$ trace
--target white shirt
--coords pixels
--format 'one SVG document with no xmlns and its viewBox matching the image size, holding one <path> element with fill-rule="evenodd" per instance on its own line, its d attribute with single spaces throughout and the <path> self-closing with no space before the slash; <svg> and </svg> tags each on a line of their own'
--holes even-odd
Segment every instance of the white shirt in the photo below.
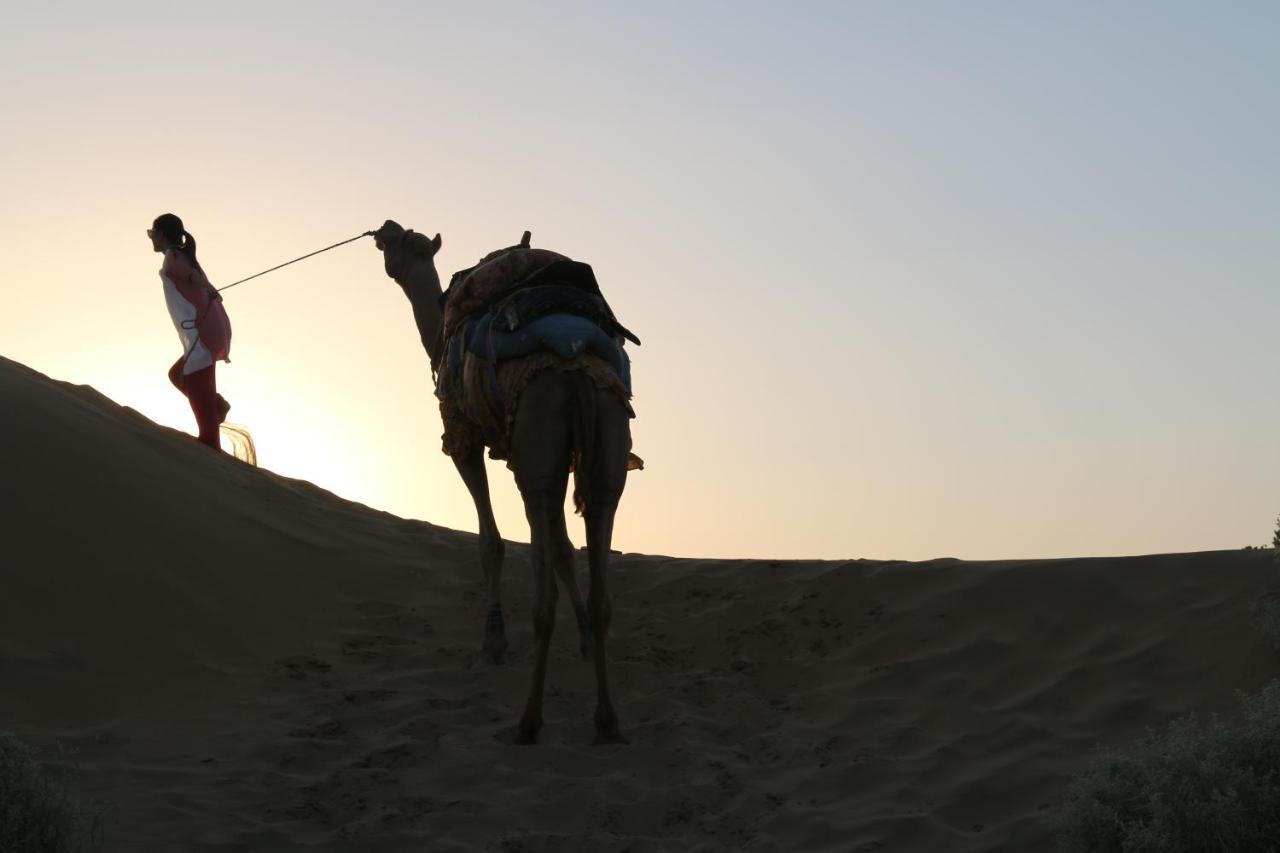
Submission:
<svg viewBox="0 0 1280 853">
<path fill-rule="evenodd" d="M 197 310 L 178 290 L 174 283 L 166 276 L 162 270 L 160 274 L 164 290 L 166 304 L 182 344 L 184 353 L 189 353 L 182 374 L 187 375 L 210 366 L 214 363 L 211 353 L 200 339 L 196 328 Z M 178 250 L 171 248 L 166 252 Z"/>
</svg>

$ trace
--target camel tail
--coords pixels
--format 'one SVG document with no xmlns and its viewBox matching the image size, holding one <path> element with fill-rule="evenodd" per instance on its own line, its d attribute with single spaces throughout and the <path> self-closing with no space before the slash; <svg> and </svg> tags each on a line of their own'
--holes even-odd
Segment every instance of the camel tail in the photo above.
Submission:
<svg viewBox="0 0 1280 853">
<path fill-rule="evenodd" d="M 571 467 L 574 474 L 574 504 L 577 514 L 584 514 L 591 499 L 590 490 L 596 463 L 597 397 L 595 384 L 585 372 L 576 370 L 568 373 L 573 383 L 572 410 L 572 452 Z"/>
</svg>

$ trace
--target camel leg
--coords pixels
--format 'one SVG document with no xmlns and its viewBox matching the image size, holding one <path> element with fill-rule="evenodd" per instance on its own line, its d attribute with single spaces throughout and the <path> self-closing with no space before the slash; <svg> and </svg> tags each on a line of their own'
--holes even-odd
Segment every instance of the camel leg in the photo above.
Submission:
<svg viewBox="0 0 1280 853">
<path fill-rule="evenodd" d="M 594 636 L 594 659 L 597 681 L 597 705 L 594 717 L 596 732 L 595 745 L 627 743 L 620 731 L 618 716 L 612 702 L 608 682 L 606 645 L 612 612 L 611 600 L 607 586 L 608 566 L 615 515 L 625 485 L 628 453 L 631 447 L 629 417 L 612 392 L 598 392 L 597 451 L 601 456 L 584 515 L 590 570 L 589 610 Z"/>
<path fill-rule="evenodd" d="M 568 535 L 563 512 L 555 516 L 558 523 L 558 540 L 555 550 L 555 573 L 570 599 L 578 626 L 580 641 L 580 652 L 584 660 L 590 660 L 594 649 L 594 642 L 587 608 L 577 582 L 574 554 L 574 549 Z"/>
<path fill-rule="evenodd" d="M 520 744 L 534 744 L 543 723 L 542 705 L 550 643 L 553 631 L 558 594 L 556 581 L 549 564 L 553 563 L 560 546 L 553 512 L 563 513 L 562 508 L 542 499 L 525 494 L 526 510 L 531 530 L 531 558 L 535 587 L 533 618 L 536 644 L 536 655 L 529 695 L 519 725 L 516 742 Z M 564 486 L 559 493 L 563 502 Z"/>
<path fill-rule="evenodd" d="M 586 514 L 586 523 L 590 569 L 589 609 L 595 644 L 593 656 L 597 680 L 597 704 L 594 718 L 596 730 L 595 744 L 626 743 L 620 732 L 618 717 L 611 699 L 608 683 L 606 645 L 612 614 L 612 603 L 607 588 L 607 569 L 616 504 L 606 505 L 598 499 L 593 507 L 589 507 Z"/>
<path fill-rule="evenodd" d="M 482 446 L 466 457 L 454 457 L 453 461 L 475 503 L 479 524 L 479 539 L 480 561 L 489 589 L 489 607 L 486 619 L 483 646 L 484 653 L 494 663 L 501 663 L 508 645 L 501 605 L 500 589 L 505 547 L 496 523 L 490 497 Z"/>
<path fill-rule="evenodd" d="M 523 744 L 535 743 L 543 722 L 542 706 L 549 649 L 554 623 L 558 592 L 553 569 L 564 562 L 564 548 L 567 538 L 563 513 L 567 485 L 570 444 L 565 415 L 568 399 L 564 384 L 556 381 L 556 373 L 548 371 L 529 384 L 522 394 L 511 436 L 511 464 L 530 526 L 530 550 L 535 586 L 534 617 L 536 656 L 528 700 L 518 728 L 516 742 Z"/>
</svg>

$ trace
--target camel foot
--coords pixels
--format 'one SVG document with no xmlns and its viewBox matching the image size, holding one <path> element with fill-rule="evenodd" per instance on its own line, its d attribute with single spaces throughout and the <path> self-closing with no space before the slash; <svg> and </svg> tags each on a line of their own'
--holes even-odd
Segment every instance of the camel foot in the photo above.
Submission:
<svg viewBox="0 0 1280 853">
<path fill-rule="evenodd" d="M 627 739 L 621 734 L 617 717 L 609 719 L 596 719 L 596 736 L 593 742 L 594 746 L 614 744 L 624 745 L 628 743 Z"/>
<path fill-rule="evenodd" d="M 611 745 L 625 745 L 629 744 L 628 739 L 623 736 L 616 726 L 611 730 L 602 730 L 598 728 L 592 746 Z"/>
<path fill-rule="evenodd" d="M 533 745 L 537 743 L 538 737 L 542 724 L 540 720 L 534 721 L 527 719 L 522 719 L 518 725 L 514 740 L 515 745 Z"/>
</svg>

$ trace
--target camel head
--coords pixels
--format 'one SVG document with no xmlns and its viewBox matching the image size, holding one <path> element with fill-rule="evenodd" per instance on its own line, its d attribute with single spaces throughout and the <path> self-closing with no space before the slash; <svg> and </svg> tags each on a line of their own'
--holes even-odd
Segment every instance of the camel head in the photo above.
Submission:
<svg viewBox="0 0 1280 853">
<path fill-rule="evenodd" d="M 373 233 L 376 247 L 383 252 L 386 274 L 404 286 L 423 263 L 431 269 L 431 276 L 435 279 L 434 257 L 443 243 L 438 233 L 434 238 L 428 238 L 424 235 L 404 228 L 394 221 L 388 220 Z"/>
</svg>

